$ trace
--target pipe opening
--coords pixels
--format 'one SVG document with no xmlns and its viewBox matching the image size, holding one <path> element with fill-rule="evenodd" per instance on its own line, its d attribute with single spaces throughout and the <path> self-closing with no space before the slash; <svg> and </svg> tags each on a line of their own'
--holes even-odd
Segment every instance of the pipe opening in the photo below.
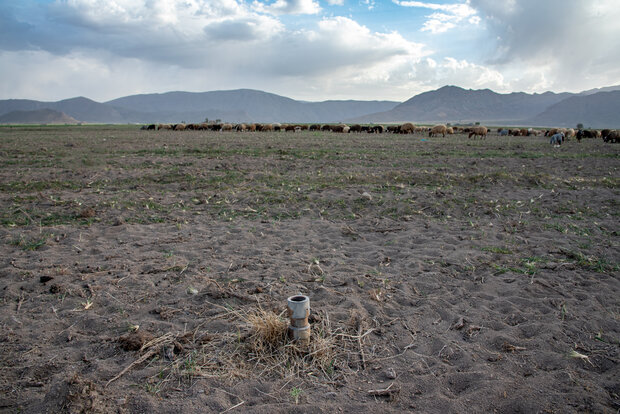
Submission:
<svg viewBox="0 0 620 414">
<path fill-rule="evenodd" d="M 294 296 L 288 299 L 291 301 L 296 302 L 303 302 L 309 299 L 305 296 Z"/>
</svg>

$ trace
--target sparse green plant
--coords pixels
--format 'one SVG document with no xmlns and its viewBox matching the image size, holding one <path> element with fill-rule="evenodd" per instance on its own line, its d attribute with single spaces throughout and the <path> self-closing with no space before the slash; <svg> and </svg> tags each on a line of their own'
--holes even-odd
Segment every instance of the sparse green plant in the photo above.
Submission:
<svg viewBox="0 0 620 414">
<path fill-rule="evenodd" d="M 483 247 L 482 250 L 485 251 L 500 254 L 512 254 L 512 252 L 510 249 L 502 247 L 493 246 L 489 246 L 487 247 Z"/>
<path fill-rule="evenodd" d="M 33 251 L 37 250 L 46 244 L 48 238 L 53 236 L 53 234 L 44 233 L 39 236 L 27 237 L 22 234 L 18 239 L 9 240 L 9 244 L 20 247 L 21 249 L 29 251 Z"/>
<path fill-rule="evenodd" d="M 303 391 L 302 389 L 297 387 L 293 387 L 290 392 L 290 394 L 293 399 L 295 404 L 298 404 L 300 398 L 303 393 Z"/>
</svg>

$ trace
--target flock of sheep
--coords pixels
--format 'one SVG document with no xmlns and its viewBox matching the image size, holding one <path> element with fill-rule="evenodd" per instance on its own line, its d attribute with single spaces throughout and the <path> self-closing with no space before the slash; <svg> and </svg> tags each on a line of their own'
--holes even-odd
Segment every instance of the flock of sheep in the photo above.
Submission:
<svg viewBox="0 0 620 414">
<path fill-rule="evenodd" d="M 255 123 L 250 124 L 212 123 L 192 123 L 188 124 L 181 123 L 177 124 L 153 124 L 141 126 L 142 130 L 173 130 L 177 131 L 192 130 L 231 131 L 246 132 L 269 131 L 328 131 L 340 133 L 382 133 L 387 132 L 391 133 L 410 134 L 419 133 L 424 134 L 428 133 L 431 136 L 445 135 L 460 133 L 468 133 L 470 137 L 475 136 L 485 137 L 488 133 L 488 129 L 482 126 L 470 127 L 449 127 L 445 125 L 437 125 L 433 127 L 426 127 L 416 126 L 411 123 L 406 123 L 398 125 L 391 125 L 386 127 L 382 125 L 362 125 L 356 124 L 351 126 L 344 124 L 315 124 L 309 125 L 305 124 Z"/>
<path fill-rule="evenodd" d="M 306 130 L 311 131 L 328 131 L 340 133 L 374 133 L 427 134 L 431 137 L 440 135 L 444 137 L 452 134 L 468 134 L 469 138 L 475 137 L 485 138 L 489 132 L 488 128 L 483 126 L 463 127 L 455 127 L 443 125 L 436 125 L 432 127 L 421 127 L 408 122 L 398 125 L 391 125 L 386 127 L 382 125 L 367 125 L 325 124 L 321 125 L 267 123 L 236 124 L 228 123 L 205 123 L 153 124 L 141 126 L 142 130 L 172 130 L 176 131 L 195 130 L 253 132 L 264 131 L 288 131 L 293 132 Z M 545 130 L 536 130 L 532 128 L 521 128 L 513 129 L 499 128 L 496 134 L 500 136 L 547 136 L 551 137 L 560 134 L 566 139 L 575 138 L 579 141 L 583 138 L 602 138 L 606 142 L 620 142 L 620 132 L 616 130 L 576 130 L 572 128 L 556 128 Z"/>
</svg>

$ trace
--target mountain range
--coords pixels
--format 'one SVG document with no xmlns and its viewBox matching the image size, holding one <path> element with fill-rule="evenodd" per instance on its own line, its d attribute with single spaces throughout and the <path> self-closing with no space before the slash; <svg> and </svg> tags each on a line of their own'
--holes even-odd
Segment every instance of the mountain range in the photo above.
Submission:
<svg viewBox="0 0 620 414">
<path fill-rule="evenodd" d="M 468 123 L 479 122 L 489 125 L 559 126 L 574 127 L 578 123 L 595 128 L 620 128 L 620 85 L 586 91 L 577 94 L 545 92 L 541 94 L 514 93 L 500 94 L 488 89 L 474 90 L 451 86 L 445 86 L 436 90 L 419 94 L 403 102 L 381 101 L 338 100 L 318 102 L 301 101 L 257 90 L 245 89 L 196 93 L 184 92 L 132 95 L 101 103 L 82 97 L 73 98 L 55 102 L 45 102 L 20 99 L 0 100 L 0 123 L 70 123 L 74 122 L 99 123 L 114 123 L 203 122 L 205 118 L 230 122 L 281 122 L 302 123 L 327 122 L 386 123 L 410 122 L 430 124 L 435 123 Z"/>
</svg>

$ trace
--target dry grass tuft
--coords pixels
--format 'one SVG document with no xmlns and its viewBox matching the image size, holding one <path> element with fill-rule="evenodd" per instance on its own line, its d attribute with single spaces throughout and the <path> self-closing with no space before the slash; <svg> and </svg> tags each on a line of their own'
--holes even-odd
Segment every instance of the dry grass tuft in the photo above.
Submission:
<svg viewBox="0 0 620 414">
<path fill-rule="evenodd" d="M 249 345 L 254 352 L 271 352 L 283 346 L 286 342 L 288 325 L 286 320 L 272 311 L 267 311 L 260 309 L 253 313 L 249 314 L 246 318 L 250 328 Z"/>
<path fill-rule="evenodd" d="M 245 318 L 250 328 L 250 334 L 247 339 L 248 353 L 248 359 L 261 375 L 275 375 L 284 377 L 306 373 L 313 373 L 318 376 L 333 377 L 335 373 L 333 369 L 339 365 L 339 355 L 343 349 L 338 343 L 339 337 L 331 331 L 328 318 L 321 319 L 320 323 L 311 324 L 311 338 L 309 344 L 300 344 L 290 341 L 288 337 L 288 321 L 271 311 L 258 310 Z"/>
<path fill-rule="evenodd" d="M 296 377 L 316 382 L 334 384 L 340 382 L 350 372 L 351 355 L 358 352 L 359 337 L 348 334 L 349 329 L 332 329 L 328 314 L 320 314 L 311 326 L 311 339 L 308 345 L 292 342 L 288 336 L 288 320 L 283 317 L 284 313 L 279 314 L 259 308 L 248 311 L 227 311 L 221 315 L 226 318 L 232 317 L 237 323 L 237 332 L 207 333 L 199 334 L 198 330 L 176 335 L 170 333 L 150 340 L 146 339 L 137 350 L 141 356 L 111 380 L 108 384 L 150 359 L 157 360 L 162 364 L 157 374 L 149 378 L 146 387 L 150 392 L 158 393 L 167 386 L 183 379 L 200 378 L 217 378 L 221 380 L 250 377 Z"/>
</svg>

